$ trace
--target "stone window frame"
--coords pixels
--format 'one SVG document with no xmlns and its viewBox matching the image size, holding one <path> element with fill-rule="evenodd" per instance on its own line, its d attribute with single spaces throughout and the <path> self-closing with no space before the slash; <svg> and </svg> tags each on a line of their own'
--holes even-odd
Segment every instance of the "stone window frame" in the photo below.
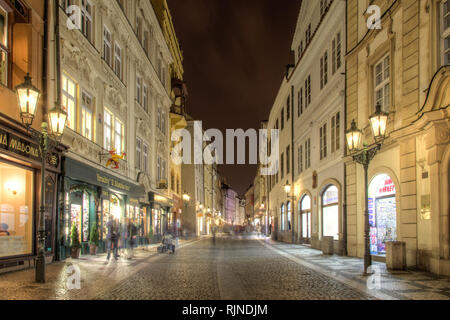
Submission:
<svg viewBox="0 0 450 320">
<path fill-rule="evenodd" d="M 379 45 L 375 51 L 368 56 L 366 66 L 367 81 L 368 105 L 366 106 L 366 110 L 367 120 L 366 125 L 369 125 L 369 115 L 373 114 L 376 110 L 375 99 L 375 90 L 374 92 L 375 85 L 374 81 L 375 77 L 375 67 L 378 62 L 386 56 L 389 55 L 390 59 L 390 76 L 389 80 L 390 88 L 389 106 L 390 120 L 394 120 L 394 115 L 396 111 L 395 100 L 395 76 L 394 78 L 395 70 L 395 44 L 396 38 L 394 34 L 393 36 L 389 36 L 387 40 Z"/>
</svg>

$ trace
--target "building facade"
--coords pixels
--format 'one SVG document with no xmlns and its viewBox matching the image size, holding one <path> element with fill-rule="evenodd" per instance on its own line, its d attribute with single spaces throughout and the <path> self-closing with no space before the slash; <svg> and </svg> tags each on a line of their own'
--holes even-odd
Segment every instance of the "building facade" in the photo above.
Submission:
<svg viewBox="0 0 450 320">
<path fill-rule="evenodd" d="M 333 237 L 335 241 L 335 252 L 343 255 L 345 239 L 344 203 L 343 199 L 344 171 L 343 158 L 345 153 L 343 120 L 345 101 L 344 63 L 345 45 L 345 3 L 341 1 L 302 1 L 300 11 L 291 49 L 295 54 L 295 64 L 289 67 L 286 77 L 283 81 L 271 112 L 268 128 L 279 129 L 280 141 L 279 150 L 280 154 L 279 173 L 268 178 L 268 187 L 270 191 L 270 215 L 276 217 L 276 238 L 283 241 L 308 244 L 317 249 L 321 249 L 321 239 L 325 236 Z"/>
<path fill-rule="evenodd" d="M 450 1 L 443 0 L 421 1 L 363 1 L 349 0 L 347 6 L 347 66 L 346 71 L 347 99 L 346 122 L 347 128 L 354 119 L 363 131 L 365 139 L 371 145 L 373 138 L 368 120 L 378 102 L 384 111 L 389 113 L 387 132 L 388 136 L 379 152 L 369 165 L 369 203 L 371 254 L 382 259 L 386 251 L 386 242 L 396 240 L 406 243 L 406 262 L 408 267 L 415 267 L 438 274 L 450 275 L 449 208 L 449 167 L 450 163 L 449 130 L 450 80 L 449 76 L 450 66 Z M 349 255 L 362 257 L 364 252 L 364 179 L 362 167 L 347 159 L 346 163 L 347 245 Z M 380 29 L 368 28 L 371 15 L 367 10 L 369 5 L 377 5 L 381 10 Z"/>
<path fill-rule="evenodd" d="M 39 225 L 39 212 L 41 191 L 41 155 L 39 146 L 22 123 L 15 87 L 23 82 L 28 72 L 33 85 L 43 93 L 38 102 L 32 128 L 40 131 L 43 118 L 46 122 L 49 107 L 47 101 L 48 69 L 42 68 L 47 59 L 44 48 L 54 52 L 54 47 L 45 40 L 50 26 L 43 19 L 49 8 L 44 7 L 44 2 L 28 1 L 1 1 L 0 7 L 0 114 L 0 273 L 34 266 L 38 248 L 37 232 Z M 45 203 L 46 208 L 45 217 L 46 240 L 44 249 L 47 263 L 53 261 L 57 253 L 55 238 L 57 227 L 57 203 L 58 177 L 61 173 L 61 155 L 65 148 L 59 145 L 46 163 L 46 170 L 44 183 L 46 196 Z"/>
<path fill-rule="evenodd" d="M 171 84 L 171 92 L 170 96 L 172 100 L 172 105 L 170 109 L 170 137 L 177 130 L 184 129 L 187 125 L 185 117 L 186 111 L 186 102 L 188 93 L 184 80 L 183 56 L 178 39 L 176 35 L 175 29 L 169 7 L 166 0 L 152 0 L 151 2 L 154 9 L 169 49 L 173 58 L 173 60 L 169 67 L 169 72 Z M 176 232 L 181 226 L 181 221 L 180 217 L 183 211 L 183 207 L 182 192 L 181 188 L 182 184 L 181 179 L 181 164 L 176 164 L 170 160 L 170 170 L 169 193 L 174 205 L 170 213 L 169 221 L 170 229 Z M 174 146 L 174 141 L 170 144 L 172 152 Z"/>
<path fill-rule="evenodd" d="M 160 237 L 168 228 L 173 201 L 168 193 L 169 161 L 169 114 L 171 105 L 169 68 L 173 59 L 150 1 L 129 1 L 75 0 L 60 2 L 60 22 L 62 78 L 62 105 L 68 116 L 67 125 L 62 142 L 70 148 L 64 160 L 64 177 L 61 181 L 63 204 L 60 214 L 58 241 L 61 245 L 59 254 L 62 260 L 67 256 L 70 245 L 69 229 L 74 225 L 78 226 L 83 253 L 87 252 L 91 229 L 96 225 L 100 230 L 101 249 L 105 250 L 106 224 L 110 218 L 117 218 L 123 226 L 130 221 L 138 227 L 139 243 L 148 243 L 149 238 Z M 67 20 L 75 16 L 75 23 L 71 28 Z M 78 20 L 76 14 L 81 14 Z"/>
</svg>

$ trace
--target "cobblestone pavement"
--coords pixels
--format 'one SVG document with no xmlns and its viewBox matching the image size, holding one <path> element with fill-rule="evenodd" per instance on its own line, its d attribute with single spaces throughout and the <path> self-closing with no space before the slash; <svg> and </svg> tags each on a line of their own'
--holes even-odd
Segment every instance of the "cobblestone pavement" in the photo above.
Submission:
<svg viewBox="0 0 450 320">
<path fill-rule="evenodd" d="M 260 300 L 339 299 L 367 299 L 374 298 L 350 287 L 330 277 L 298 264 L 265 247 L 257 240 L 244 238 L 242 239 L 225 237 L 216 239 L 215 246 L 212 239 L 204 240 L 186 248 L 173 255 L 169 255 L 155 261 L 148 267 L 123 281 L 104 295 L 99 295 L 96 299 L 129 299 L 133 300 L 144 299 L 187 299 L 210 300 L 225 299 L 238 300 L 243 299 Z"/>
<path fill-rule="evenodd" d="M 302 264 L 311 268 L 318 272 L 330 275 L 334 278 L 377 297 L 382 299 L 421 300 L 450 300 L 450 277 L 438 276 L 428 273 L 415 270 L 399 271 L 388 271 L 384 263 L 373 262 L 374 269 L 380 277 L 378 289 L 374 283 L 374 290 L 367 289 L 367 278 L 362 276 L 363 266 L 363 260 L 358 258 L 336 256 L 324 256 L 321 251 L 315 250 L 305 246 L 280 243 L 269 240 L 259 241 L 267 247 L 277 251 L 281 254 L 288 256 Z"/>
<path fill-rule="evenodd" d="M 66 262 L 49 265 L 47 269 L 47 284 L 39 285 L 34 283 L 34 270 L 29 270 L 0 275 L 0 299 L 39 299 L 154 300 L 247 300 L 310 300 L 323 299 L 328 300 L 355 299 L 359 300 L 376 299 L 450 299 L 450 278 L 437 277 L 427 273 L 410 271 L 391 273 L 387 272 L 383 264 L 375 264 L 380 272 L 380 281 L 381 287 L 372 289 L 367 286 L 367 279 L 361 275 L 362 267 L 362 259 L 332 256 L 323 256 L 321 252 L 307 247 L 274 242 L 266 239 L 253 237 L 218 237 L 215 242 L 210 238 L 180 243 L 180 249 L 174 254 L 157 254 L 155 246 L 145 250 L 137 250 L 134 259 L 106 262 L 105 256 L 87 257 L 74 261 L 70 259 Z M 68 272 L 71 265 L 79 266 L 81 273 L 81 290 L 68 290 L 67 286 Z"/>
</svg>

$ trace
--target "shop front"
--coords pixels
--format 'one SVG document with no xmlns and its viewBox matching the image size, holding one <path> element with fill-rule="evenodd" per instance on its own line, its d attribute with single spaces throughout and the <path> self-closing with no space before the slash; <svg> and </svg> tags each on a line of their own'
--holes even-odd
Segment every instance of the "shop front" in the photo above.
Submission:
<svg viewBox="0 0 450 320">
<path fill-rule="evenodd" d="M 170 226 L 169 222 L 173 220 L 172 210 L 173 206 L 173 201 L 165 196 L 151 192 L 149 194 L 149 198 L 151 210 L 151 224 L 152 228 L 151 233 L 152 237 L 152 243 L 157 242 L 161 240 L 163 235 L 168 232 L 172 232 L 173 230 Z"/>
<path fill-rule="evenodd" d="M 145 199 L 145 191 L 144 187 L 132 182 L 119 178 L 88 165 L 69 158 L 65 158 L 63 167 L 62 188 L 61 192 L 64 198 L 64 206 L 59 218 L 59 259 L 64 261 L 70 254 L 71 229 L 75 226 L 78 230 L 79 238 L 82 245 L 81 254 L 89 254 L 90 236 L 93 228 L 97 227 L 99 232 L 99 240 L 98 253 L 106 252 L 107 234 L 106 224 L 111 219 L 117 219 L 123 231 L 128 223 L 133 223 L 137 227 L 139 244 L 146 244 L 146 228 L 148 205 L 139 199 Z"/>
<path fill-rule="evenodd" d="M 25 130 L 17 123 L 12 120 L 0 118 L 0 272 L 5 272 L 33 266 L 37 250 L 37 232 L 39 224 L 40 189 L 41 165 L 39 147 L 27 135 Z M 46 195 L 45 229 L 46 233 L 45 250 L 47 263 L 53 261 L 55 250 L 55 220 L 57 209 L 56 201 L 57 187 L 57 177 L 60 172 L 60 162 L 62 149 L 60 148 L 48 158 L 44 184 Z"/>
<path fill-rule="evenodd" d="M 370 250 L 372 255 L 379 255 L 384 256 L 386 253 L 386 241 L 395 241 L 397 238 L 396 190 L 393 180 L 386 174 L 376 175 L 370 184 L 369 189 L 368 207 L 369 213 L 370 235 Z"/>
</svg>

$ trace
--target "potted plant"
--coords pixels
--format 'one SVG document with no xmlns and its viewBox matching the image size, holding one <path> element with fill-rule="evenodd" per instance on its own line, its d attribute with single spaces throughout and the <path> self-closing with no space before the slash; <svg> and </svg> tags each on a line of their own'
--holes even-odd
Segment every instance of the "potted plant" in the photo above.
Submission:
<svg viewBox="0 0 450 320">
<path fill-rule="evenodd" d="M 94 223 L 91 229 L 90 235 L 90 239 L 89 243 L 90 247 L 90 254 L 92 255 L 96 255 L 97 250 L 99 243 L 99 235 L 97 223 Z"/>
<path fill-rule="evenodd" d="M 74 259 L 78 259 L 80 255 L 81 245 L 79 238 L 79 233 L 78 228 L 76 223 L 75 222 L 72 226 L 71 231 L 71 257 Z"/>
</svg>

